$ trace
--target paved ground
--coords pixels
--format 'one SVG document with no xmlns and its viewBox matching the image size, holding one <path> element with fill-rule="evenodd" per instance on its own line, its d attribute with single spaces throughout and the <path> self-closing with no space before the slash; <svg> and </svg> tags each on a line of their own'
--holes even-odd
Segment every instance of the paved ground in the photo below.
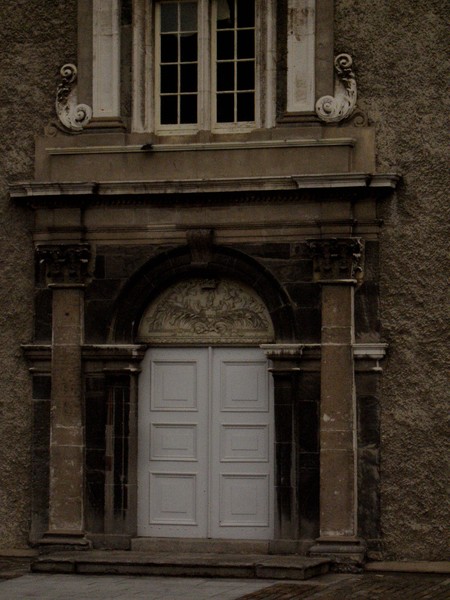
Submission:
<svg viewBox="0 0 450 600">
<path fill-rule="evenodd" d="M 346 575 L 330 574 L 303 582 L 285 582 L 266 580 L 185 578 L 167 577 L 63 575 L 27 574 L 0 582 L 0 600 L 9 600 L 191 600 L 358 600 L 450 600 L 450 577 L 439 575 L 396 574 L 380 574 Z"/>
</svg>

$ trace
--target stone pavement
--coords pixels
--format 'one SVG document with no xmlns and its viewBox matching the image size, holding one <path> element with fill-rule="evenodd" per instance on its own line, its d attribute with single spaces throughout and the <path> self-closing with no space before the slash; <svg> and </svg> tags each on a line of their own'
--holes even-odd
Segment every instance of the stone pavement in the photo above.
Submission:
<svg viewBox="0 0 450 600">
<path fill-rule="evenodd" d="M 163 577 L 91 575 L 29 574 L 0 582 L 0 600 L 7 600 L 210 600 L 413 600 L 450 600 L 450 577 L 445 575 L 376 573 L 369 573 L 360 575 L 346 574 L 328 574 L 311 580 L 282 582 L 272 580 L 222 579 Z"/>
</svg>

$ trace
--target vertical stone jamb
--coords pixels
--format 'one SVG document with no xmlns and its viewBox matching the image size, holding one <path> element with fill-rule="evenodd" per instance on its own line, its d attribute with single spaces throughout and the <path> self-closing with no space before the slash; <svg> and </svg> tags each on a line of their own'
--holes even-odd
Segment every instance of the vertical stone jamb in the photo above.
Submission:
<svg viewBox="0 0 450 600">
<path fill-rule="evenodd" d="M 298 538 L 298 512 L 297 485 L 296 479 L 297 473 L 297 449 L 295 431 L 295 400 L 296 380 L 300 368 L 299 363 L 303 348 L 300 344 L 262 344 L 261 348 L 272 362 L 270 369 L 273 376 L 274 383 L 275 457 L 275 523 L 274 540 L 271 546 L 271 552 L 279 552 L 292 551 L 293 547 L 287 542 Z"/>
<path fill-rule="evenodd" d="M 366 549 L 357 536 L 357 474 L 356 463 L 357 453 L 356 404 L 353 355 L 354 333 L 354 290 L 362 278 L 363 243 L 355 238 L 311 240 L 310 245 L 313 255 L 315 280 L 322 286 L 321 393 L 320 420 L 320 536 L 311 550 L 311 554 L 329 557 L 338 563 L 353 564 L 362 562 Z"/>
<path fill-rule="evenodd" d="M 52 338 L 50 444 L 49 519 L 48 531 L 40 543 L 60 547 L 88 547 L 88 542 L 84 535 L 84 432 L 81 355 L 84 326 L 84 289 L 90 255 L 89 245 L 84 244 L 43 245 L 36 248 L 39 261 L 45 265 L 48 285 L 52 290 Z"/>
</svg>

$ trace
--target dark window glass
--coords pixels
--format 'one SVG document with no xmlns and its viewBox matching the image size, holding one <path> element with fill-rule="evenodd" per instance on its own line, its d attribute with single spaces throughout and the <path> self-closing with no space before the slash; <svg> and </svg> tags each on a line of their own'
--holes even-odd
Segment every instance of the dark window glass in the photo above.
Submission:
<svg viewBox="0 0 450 600">
<path fill-rule="evenodd" d="M 218 31 L 217 34 L 217 59 L 220 60 L 235 59 L 234 36 L 234 31 Z"/>
<path fill-rule="evenodd" d="M 237 62 L 237 90 L 253 90 L 255 86 L 255 70 L 254 61 L 247 61 L 243 62 Z"/>
<path fill-rule="evenodd" d="M 178 3 L 161 3 L 161 32 L 173 32 L 178 31 Z"/>
<path fill-rule="evenodd" d="M 160 67 L 161 71 L 161 93 L 178 93 L 178 69 L 177 65 L 164 65 Z"/>
<path fill-rule="evenodd" d="M 235 62 L 228 62 L 226 63 L 218 63 L 217 68 L 217 91 L 234 91 L 234 68 Z"/>
<path fill-rule="evenodd" d="M 250 27 L 254 27 L 255 23 L 255 4 L 253 1 L 245 0 L 238 0 L 237 5 L 237 27 L 240 28 Z"/>
<path fill-rule="evenodd" d="M 217 121 L 221 123 L 234 122 L 234 94 L 217 94 Z"/>
<path fill-rule="evenodd" d="M 237 44 L 237 57 L 242 59 L 245 58 L 254 58 L 255 54 L 254 31 L 252 30 L 242 30 L 237 33 L 238 37 Z"/>
<path fill-rule="evenodd" d="M 237 121 L 254 121 L 255 116 L 254 105 L 255 102 L 254 93 L 237 93 Z"/>
<path fill-rule="evenodd" d="M 197 34 L 193 34 L 189 35 L 182 35 L 180 39 L 180 62 L 193 62 L 197 61 Z"/>
<path fill-rule="evenodd" d="M 234 28 L 234 0 L 218 0 L 217 7 L 217 29 Z"/>
<path fill-rule="evenodd" d="M 193 94 L 186 95 L 180 95 L 180 122 L 186 124 L 192 124 L 197 123 L 197 95 Z"/>
<path fill-rule="evenodd" d="M 177 105 L 177 96 L 162 96 L 160 105 L 161 119 L 161 124 L 178 124 Z"/>
<path fill-rule="evenodd" d="M 182 64 L 180 67 L 180 92 L 197 92 L 197 64 Z"/>
<path fill-rule="evenodd" d="M 177 62 L 178 58 L 177 36 L 169 34 L 161 35 L 161 63 Z"/>
<path fill-rule="evenodd" d="M 180 2 L 180 31 L 197 31 L 197 4 L 194 2 Z"/>
</svg>

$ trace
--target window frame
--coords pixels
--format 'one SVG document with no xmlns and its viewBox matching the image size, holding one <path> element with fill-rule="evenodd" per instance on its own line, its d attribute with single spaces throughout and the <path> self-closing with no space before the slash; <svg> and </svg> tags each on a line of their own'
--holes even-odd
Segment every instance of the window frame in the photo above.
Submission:
<svg viewBox="0 0 450 600">
<path fill-rule="evenodd" d="M 256 0 L 255 29 L 256 33 L 255 50 L 255 120 L 250 122 L 224 123 L 216 123 L 216 93 L 214 61 L 216 55 L 213 22 L 216 1 L 198 0 L 199 28 L 199 56 L 203 54 L 203 59 L 199 61 L 198 86 L 198 108 L 199 122 L 193 126 L 185 124 L 175 125 L 160 125 L 159 120 L 159 111 L 157 105 L 159 98 L 157 63 L 157 24 L 156 5 L 159 0 L 134 0 L 133 9 L 133 29 L 134 33 L 133 50 L 132 130 L 136 132 L 153 132 L 158 135 L 181 135 L 192 134 L 204 130 L 214 133 L 226 133 L 249 132 L 262 127 L 273 127 L 275 123 L 275 45 L 276 41 L 275 0 Z M 209 50 L 203 52 L 204 47 Z"/>
</svg>

